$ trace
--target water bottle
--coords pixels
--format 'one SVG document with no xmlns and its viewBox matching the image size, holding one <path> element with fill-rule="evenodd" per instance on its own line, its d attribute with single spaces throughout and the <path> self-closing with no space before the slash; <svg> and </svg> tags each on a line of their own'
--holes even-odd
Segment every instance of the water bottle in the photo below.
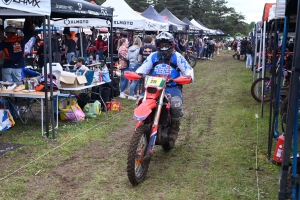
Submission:
<svg viewBox="0 0 300 200">
<path fill-rule="evenodd" d="M 69 66 L 66 66 L 65 70 L 66 72 L 70 72 Z"/>
<path fill-rule="evenodd" d="M 97 53 L 96 57 L 96 61 L 98 64 L 99 60 L 99 55 Z"/>
</svg>

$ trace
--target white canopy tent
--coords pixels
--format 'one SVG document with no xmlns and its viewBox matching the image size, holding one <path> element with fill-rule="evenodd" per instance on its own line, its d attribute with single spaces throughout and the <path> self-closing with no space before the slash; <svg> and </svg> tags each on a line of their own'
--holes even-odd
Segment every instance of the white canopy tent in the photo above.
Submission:
<svg viewBox="0 0 300 200">
<path fill-rule="evenodd" d="M 274 19 L 284 19 L 285 17 L 286 0 L 277 0 L 275 5 L 272 6 L 269 12 L 268 22 L 269 21 L 270 21 Z"/>
<path fill-rule="evenodd" d="M 205 27 L 204 27 L 197 22 L 196 20 L 192 19 L 190 22 L 195 26 L 199 28 L 205 32 L 206 33 L 208 33 L 215 34 L 216 30 L 209 29 Z"/>
<path fill-rule="evenodd" d="M 155 31 L 159 30 L 160 31 L 168 31 L 169 27 L 168 23 L 163 23 L 148 19 L 135 12 L 124 0 L 107 0 L 100 6 L 109 7 L 113 7 L 114 9 L 113 23 L 113 27 L 129 29 L 136 30 Z M 107 25 L 105 20 L 103 26 Z"/>
<path fill-rule="evenodd" d="M 3 16 L 50 16 L 51 12 L 51 1 L 49 0 L 35 1 L 19 1 L 7 0 L 3 0 L 1 1 L 0 2 L 0 15 Z"/>
</svg>

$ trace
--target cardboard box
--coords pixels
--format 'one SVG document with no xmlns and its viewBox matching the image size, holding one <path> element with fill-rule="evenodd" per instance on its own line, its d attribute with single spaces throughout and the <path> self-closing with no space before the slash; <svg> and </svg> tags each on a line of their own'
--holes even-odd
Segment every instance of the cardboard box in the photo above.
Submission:
<svg viewBox="0 0 300 200">
<path fill-rule="evenodd" d="M 62 88 L 73 88 L 80 87 L 84 86 L 85 83 L 87 83 L 87 79 L 86 79 L 85 75 L 80 75 L 82 76 L 69 77 L 65 76 L 61 76 L 60 79 L 60 83 Z"/>
</svg>

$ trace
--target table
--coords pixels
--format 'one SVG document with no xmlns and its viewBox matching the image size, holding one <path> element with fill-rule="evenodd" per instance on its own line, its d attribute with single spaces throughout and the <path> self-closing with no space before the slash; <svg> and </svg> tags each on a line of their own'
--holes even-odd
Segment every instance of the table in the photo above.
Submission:
<svg viewBox="0 0 300 200">
<path fill-rule="evenodd" d="M 45 132 L 44 133 L 43 116 L 43 108 L 44 104 L 43 101 L 45 98 L 45 93 L 36 91 L 37 92 L 26 92 L 18 91 L 20 92 L 15 92 L 12 90 L 7 90 L 3 91 L 0 91 L 0 96 L 5 97 L 16 97 L 31 98 L 37 100 L 37 102 L 39 102 L 41 106 L 41 120 L 42 136 L 43 136 Z M 60 93 L 59 91 L 56 91 L 52 93 L 54 97 L 55 95 L 57 104 L 58 105 L 58 94 Z M 24 124 L 26 124 L 28 119 L 27 116 L 26 116 L 24 120 L 22 118 L 19 113 L 19 116 L 21 120 Z M 31 109 L 32 104 L 30 104 L 26 106 L 29 110 L 33 116 Z M 56 125 L 55 129 L 59 128 L 58 127 L 58 116 L 57 114 L 56 120 Z M 48 92 L 48 97 L 50 97 L 50 92 Z M 57 107 L 57 112 L 58 114 L 58 106 Z M 36 99 L 40 99 L 40 103 L 38 100 Z M 9 102 L 9 99 L 8 100 Z"/>
<path fill-rule="evenodd" d="M 70 99 L 73 94 L 74 96 L 75 91 L 86 90 L 94 87 L 103 85 L 104 84 L 108 82 L 95 82 L 90 85 L 80 87 L 70 88 L 63 88 L 61 87 L 58 89 L 68 91 L 70 92 Z M 104 106 L 105 110 L 106 112 L 107 110 L 107 109 L 106 105 L 101 96 L 101 94 L 92 92 L 90 92 L 88 93 L 99 95 L 100 99 Z M 75 118 L 76 116 L 74 112 Z"/>
</svg>

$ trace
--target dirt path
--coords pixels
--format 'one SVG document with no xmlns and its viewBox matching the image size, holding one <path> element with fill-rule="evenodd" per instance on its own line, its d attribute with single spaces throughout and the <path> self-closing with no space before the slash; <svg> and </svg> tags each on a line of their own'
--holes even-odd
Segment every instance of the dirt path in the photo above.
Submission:
<svg viewBox="0 0 300 200">
<path fill-rule="evenodd" d="M 211 134 L 217 110 L 222 106 L 223 99 L 214 98 L 218 94 L 226 93 L 226 87 L 222 85 L 215 86 L 221 78 L 224 78 L 229 69 L 225 68 L 224 65 L 228 60 L 233 58 L 228 54 L 214 61 L 202 61 L 195 67 L 197 82 L 202 79 L 206 80 L 202 84 L 185 86 L 183 94 L 184 98 L 184 109 L 185 115 L 182 121 L 182 127 L 174 150 L 167 154 L 162 151 L 160 147 L 156 147 L 157 151 L 150 165 L 150 169 L 147 175 L 146 183 L 133 189 L 127 178 L 126 169 L 127 148 L 135 126 L 135 121 L 131 118 L 124 118 L 122 122 L 126 125 L 108 134 L 108 138 L 93 142 L 77 151 L 68 158 L 61 161 L 59 156 L 48 160 L 55 160 L 56 164 L 50 168 L 44 169 L 28 177 L 28 173 L 25 179 L 28 190 L 23 195 L 24 199 L 146 199 L 151 198 L 155 195 L 155 199 L 173 199 L 169 191 L 165 193 L 156 188 L 159 191 L 150 191 L 149 184 L 155 185 L 159 178 L 167 176 L 171 181 L 161 187 L 176 189 L 176 185 L 168 171 L 170 167 L 169 160 L 173 163 L 179 163 L 175 173 L 179 173 L 190 164 L 186 160 L 193 160 L 193 162 L 202 159 L 197 166 L 202 170 L 208 169 L 215 160 L 207 149 L 203 148 L 202 155 L 194 155 L 194 149 L 214 144 L 210 141 L 204 141 L 202 136 Z M 201 189 L 195 189 L 194 199 L 201 199 L 201 194 L 209 195 L 204 199 L 215 199 L 209 193 L 204 184 L 209 181 L 202 177 Z M 182 151 L 190 152 L 191 158 L 181 158 Z M 208 62 L 213 62 L 214 66 L 210 68 L 206 67 Z M 177 186 L 189 185 L 189 181 L 184 182 Z M 125 196 L 129 194 L 124 191 L 130 191 L 132 196 Z M 211 76 L 212 73 L 221 75 L 218 76 Z M 151 170 L 154 166 L 157 170 Z M 20 176 L 24 174 L 21 171 Z M 168 198 L 164 197 L 168 194 Z"/>
</svg>

